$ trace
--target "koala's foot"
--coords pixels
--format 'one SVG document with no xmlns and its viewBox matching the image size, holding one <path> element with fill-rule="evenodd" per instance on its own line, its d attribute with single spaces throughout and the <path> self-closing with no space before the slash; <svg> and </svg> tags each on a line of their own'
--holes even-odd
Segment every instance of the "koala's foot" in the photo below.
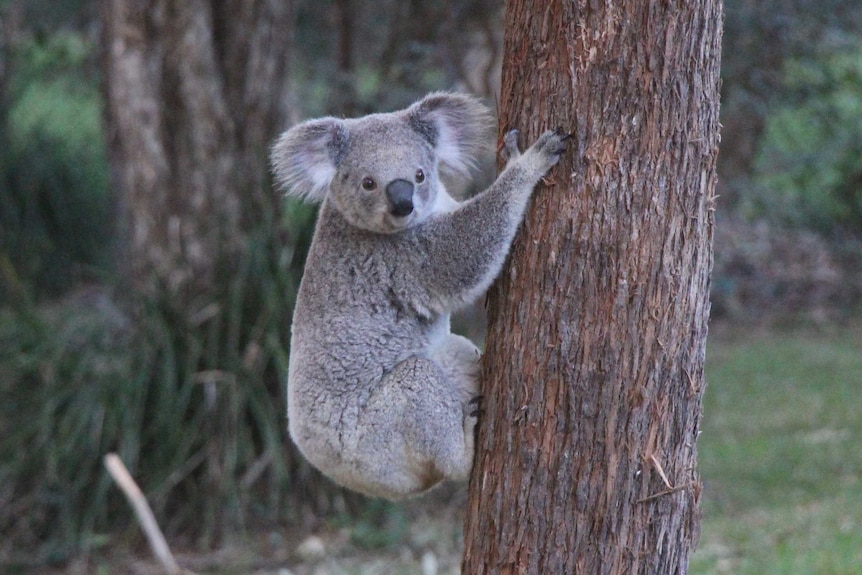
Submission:
<svg viewBox="0 0 862 575">
<path fill-rule="evenodd" d="M 512 161 L 518 158 L 521 154 L 518 144 L 519 129 L 512 129 L 505 134 L 503 140 L 507 157 L 507 161 Z"/>
<path fill-rule="evenodd" d="M 479 419 L 484 412 L 481 406 L 483 396 L 479 395 L 471 399 L 464 407 L 463 431 L 464 435 L 464 447 L 468 465 L 462 471 L 461 479 L 466 479 L 471 471 L 475 454 L 475 447 L 478 434 L 478 425 Z"/>
<path fill-rule="evenodd" d="M 481 416 L 484 412 L 482 407 L 483 395 L 478 395 L 469 401 L 467 404 L 469 411 L 468 415 L 472 417 L 477 417 Z"/>
</svg>

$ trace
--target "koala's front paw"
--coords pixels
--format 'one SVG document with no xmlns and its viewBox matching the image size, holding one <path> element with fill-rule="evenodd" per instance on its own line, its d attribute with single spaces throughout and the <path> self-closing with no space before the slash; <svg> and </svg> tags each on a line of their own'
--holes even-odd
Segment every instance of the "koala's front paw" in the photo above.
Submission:
<svg viewBox="0 0 862 575">
<path fill-rule="evenodd" d="M 537 180 L 546 174 L 552 167 L 558 163 L 561 155 L 566 150 L 566 141 L 572 136 L 564 132 L 561 128 L 544 132 L 527 151 L 516 157 L 516 161 L 528 169 Z M 509 132 L 504 140 L 508 151 L 510 148 L 509 136 L 513 132 Z M 517 134 L 511 140 L 516 141 Z M 517 143 L 513 145 L 517 150 Z"/>
<path fill-rule="evenodd" d="M 547 131 L 540 136 L 531 148 L 547 160 L 549 169 L 559 161 L 560 157 L 566 148 L 566 142 L 571 136 L 558 127 L 554 130 Z"/>
</svg>

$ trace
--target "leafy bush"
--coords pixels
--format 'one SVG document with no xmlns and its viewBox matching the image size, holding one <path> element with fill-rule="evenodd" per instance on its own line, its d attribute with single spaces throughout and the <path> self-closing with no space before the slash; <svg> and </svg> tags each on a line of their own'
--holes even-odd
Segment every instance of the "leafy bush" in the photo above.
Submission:
<svg viewBox="0 0 862 575">
<path fill-rule="evenodd" d="M 790 60 L 784 70 L 785 86 L 791 96 L 791 103 L 785 104 L 768 116 L 765 133 L 756 165 L 755 183 L 761 188 L 753 195 L 749 208 L 756 215 L 766 215 L 783 222 L 826 230 L 836 225 L 862 232 L 862 95 L 862 48 L 828 50 L 810 58 Z"/>
<path fill-rule="evenodd" d="M 0 564 L 60 560 L 106 542 L 105 534 L 128 522 L 129 510 L 102 467 L 103 455 L 116 450 L 139 481 L 170 537 L 182 532 L 206 547 L 253 520 L 273 521 L 288 519 L 314 504 L 328 505 L 333 489 L 295 455 L 286 438 L 284 383 L 287 371 L 287 339 L 304 239 L 284 247 L 267 228 L 249 237 L 248 249 L 217 300 L 190 312 L 175 309 L 170 302 L 150 301 L 132 316 L 118 308 L 104 290 L 91 289 L 37 312 L 24 309 L 0 312 L 0 475 Z M 308 222 L 312 211 L 290 212 L 295 222 Z M 14 555 L 17 549 L 26 549 L 23 557 Z"/>
<path fill-rule="evenodd" d="M 41 294 L 58 294 L 84 276 L 102 273 L 108 268 L 112 233 L 107 162 L 101 123 L 99 96 L 95 77 L 85 72 L 91 49 L 78 35 L 56 34 L 43 41 L 24 42 L 15 53 L 15 73 L 10 84 L 5 122 L 9 129 L 0 153 L 0 222 L 0 259 L 5 262 L 5 291 Z"/>
<path fill-rule="evenodd" d="M 134 408 L 144 387 L 134 372 L 128 353 L 129 337 L 97 311 L 80 305 L 44 314 L 6 313 L 0 318 L 0 383 L 4 400 L 0 407 L 0 482 L 4 487 L 0 500 L 0 540 L 35 549 L 45 542 L 44 559 L 57 559 L 71 552 L 84 533 L 91 534 L 106 514 L 107 478 L 98 471 L 99 459 L 106 450 L 120 448 L 127 456 L 132 445 L 125 436 L 139 424 L 139 410 Z"/>
<path fill-rule="evenodd" d="M 248 234 L 243 256 L 225 266 L 211 300 L 183 310 L 167 297 L 141 302 L 125 294 L 114 299 L 111 278 L 105 278 L 113 239 L 106 163 L 95 74 L 88 70 L 90 47 L 75 35 L 56 34 L 20 47 L 4 121 L 11 128 L 0 133 L 7 145 L 0 145 L 0 395 L 0 572 L 8 565 L 59 561 L 107 543 L 130 518 L 128 506 L 103 469 L 103 455 L 115 450 L 137 478 L 169 536 L 183 534 L 204 547 L 223 539 L 251 520 L 268 522 L 294 518 L 304 510 L 325 510 L 340 493 L 301 461 L 286 439 L 284 383 L 286 379 L 290 316 L 315 210 L 292 202 Z M 73 289 L 77 281 L 91 274 L 104 281 L 89 283 L 102 286 Z M 48 304 L 47 297 L 36 307 L 28 295 L 64 295 Z M 16 306 L 1 305 L 13 294 Z"/>
</svg>

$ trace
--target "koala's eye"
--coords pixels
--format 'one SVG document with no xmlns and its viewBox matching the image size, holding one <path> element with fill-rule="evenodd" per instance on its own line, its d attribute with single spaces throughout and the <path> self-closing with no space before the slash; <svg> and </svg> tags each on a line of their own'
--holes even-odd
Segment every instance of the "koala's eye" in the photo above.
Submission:
<svg viewBox="0 0 862 575">
<path fill-rule="evenodd" d="M 369 177 L 365 177 L 362 181 L 361 185 L 364 190 L 369 191 L 373 190 L 377 187 L 375 180 Z"/>
<path fill-rule="evenodd" d="M 425 175 L 423 170 L 422 169 L 418 169 L 415 175 L 415 179 L 416 183 L 421 183 L 425 181 Z"/>
</svg>

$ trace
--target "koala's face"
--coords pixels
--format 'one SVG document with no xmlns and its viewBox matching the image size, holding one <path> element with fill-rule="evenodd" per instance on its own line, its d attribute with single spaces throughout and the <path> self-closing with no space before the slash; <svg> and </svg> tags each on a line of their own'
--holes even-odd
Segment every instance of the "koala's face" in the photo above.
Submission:
<svg viewBox="0 0 862 575">
<path fill-rule="evenodd" d="M 351 225 L 378 233 L 394 233 L 419 223 L 438 210 L 451 209 L 451 200 L 440 183 L 438 169 L 442 167 L 452 174 L 468 175 L 478 152 L 484 148 L 490 122 L 487 108 L 470 96 L 435 92 L 402 111 L 347 120 L 329 117 L 306 121 L 285 132 L 274 145 L 271 156 L 276 179 L 292 195 L 314 201 L 327 198 Z"/>
<path fill-rule="evenodd" d="M 399 117 L 387 114 L 371 116 L 346 123 L 350 135 L 349 144 L 340 159 L 330 186 L 329 197 L 348 222 L 357 227 L 379 233 L 393 233 L 421 222 L 432 213 L 439 187 L 437 161 L 430 143 Z"/>
</svg>

